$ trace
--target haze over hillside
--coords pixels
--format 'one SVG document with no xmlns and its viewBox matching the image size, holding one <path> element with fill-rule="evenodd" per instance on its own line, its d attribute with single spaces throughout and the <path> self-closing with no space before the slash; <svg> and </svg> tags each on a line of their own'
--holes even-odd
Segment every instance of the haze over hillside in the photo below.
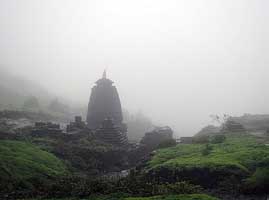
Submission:
<svg viewBox="0 0 269 200">
<path fill-rule="evenodd" d="M 47 101 L 53 97 L 45 88 L 41 86 L 37 83 L 26 79 L 15 75 L 8 72 L 2 69 L 0 69 L 0 91 L 1 99 L 0 104 L 3 106 L 13 105 L 15 107 L 21 107 L 26 99 L 31 96 L 36 96 L 37 98 L 38 96 L 41 101 Z"/>
<path fill-rule="evenodd" d="M 196 200 L 269 200 L 269 60 L 269 0 L 83 0 L 0 0 L 0 200 L 20 199 L 29 200 L 41 199 L 54 200 Z"/>
<path fill-rule="evenodd" d="M 73 120 L 74 116 L 78 115 L 82 116 L 83 120 L 86 120 L 87 104 L 82 104 L 78 102 L 72 102 L 68 97 L 64 98 L 58 96 L 54 94 L 47 90 L 37 82 L 28 80 L 10 73 L 4 70 L 0 70 L 0 97 L 1 95 L 0 104 L 0 110 L 8 109 L 11 110 L 27 110 L 24 105 L 29 99 L 33 98 L 37 99 L 39 105 L 36 109 L 30 108 L 33 112 L 42 112 L 50 114 L 55 115 L 61 120 L 61 119 L 65 122 L 69 120 Z M 144 133 L 152 129 L 153 128 L 153 124 L 149 118 L 142 113 L 138 112 L 130 113 L 127 109 L 123 109 L 124 122 L 128 124 L 128 134 L 130 141 L 134 140 L 139 141 L 143 137 Z"/>
<path fill-rule="evenodd" d="M 64 119 L 65 118 L 69 118 L 71 119 L 73 115 L 77 114 L 78 115 L 85 115 L 86 110 L 86 106 L 82 109 L 83 105 L 70 101 L 70 99 L 62 97 L 53 93 L 53 92 L 45 88 L 42 84 L 37 81 L 33 81 L 26 78 L 3 69 L 0 69 L 0 93 L 1 97 L 0 102 L 0 109 L 23 110 L 25 109 L 25 104 L 29 99 L 34 98 L 38 101 L 38 108 L 36 108 L 35 112 L 41 111 L 46 113 L 53 112 L 59 112 L 65 115 Z M 51 104 L 54 104 L 54 108 L 56 102 L 58 109 L 53 110 L 52 108 L 50 109 Z M 70 116 L 66 116 L 69 114 Z"/>
<path fill-rule="evenodd" d="M 96 80 L 100 78 L 104 68 L 108 68 L 108 77 L 115 82 L 119 92 L 123 107 L 132 112 L 136 112 L 140 110 L 157 123 L 171 126 L 181 135 L 190 135 L 195 133 L 210 122 L 209 115 L 216 114 L 241 115 L 245 113 L 261 114 L 269 112 L 268 70 L 269 58 L 267 54 L 269 46 L 268 33 L 268 1 L 264 0 L 256 1 L 247 0 L 227 1 L 218 0 L 214 1 L 196 1 L 192 0 L 180 1 L 172 0 L 164 1 L 156 0 L 142 1 L 109 0 L 97 1 L 68 1 L 62 0 L 56 1 L 50 0 L 46 1 L 32 0 L 22 1 L 0 1 L 0 66 L 15 74 L 34 81 L 43 86 L 51 93 L 86 106 L 88 102 L 91 88 Z M 26 87 L 16 83 L 11 87 L 19 91 Z M 1 86 L 3 92 L 8 92 L 7 86 Z"/>
</svg>

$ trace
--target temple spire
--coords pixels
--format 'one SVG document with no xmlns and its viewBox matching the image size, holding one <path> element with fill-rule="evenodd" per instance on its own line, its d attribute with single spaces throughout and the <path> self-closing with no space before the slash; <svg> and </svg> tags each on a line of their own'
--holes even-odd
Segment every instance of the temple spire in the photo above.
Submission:
<svg viewBox="0 0 269 200">
<path fill-rule="evenodd" d="M 106 70 L 104 70 L 102 78 L 105 79 L 106 79 Z"/>
</svg>

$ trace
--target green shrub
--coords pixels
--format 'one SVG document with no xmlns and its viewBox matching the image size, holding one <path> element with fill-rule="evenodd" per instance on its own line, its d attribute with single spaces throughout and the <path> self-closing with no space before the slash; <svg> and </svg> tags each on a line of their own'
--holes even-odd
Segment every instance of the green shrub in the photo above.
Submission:
<svg viewBox="0 0 269 200">
<path fill-rule="evenodd" d="M 245 192 L 250 193 L 267 193 L 268 195 L 269 181 L 269 168 L 258 168 L 252 176 L 246 180 L 245 185 L 245 189 L 244 187 Z"/>
<path fill-rule="evenodd" d="M 107 195 L 112 193 L 117 192 L 117 182 L 115 182 L 107 180 L 97 180 L 84 177 L 76 176 L 66 176 L 68 177 L 64 177 L 57 180 L 49 186 L 48 187 L 46 192 L 47 196 L 56 197 L 86 197 L 90 195 L 97 194 Z M 118 191 L 121 192 L 123 191 Z"/>
<path fill-rule="evenodd" d="M 222 135 L 216 135 L 212 137 L 211 142 L 211 143 L 216 144 L 223 143 L 225 141 L 226 137 L 227 136 L 220 134 Z"/>
<path fill-rule="evenodd" d="M 160 143 L 157 148 L 159 148 L 157 149 L 172 147 L 177 145 L 175 144 L 177 144 L 175 139 L 169 139 L 167 140 L 166 140 Z"/>
<path fill-rule="evenodd" d="M 208 144 L 207 143 L 205 147 L 202 151 L 202 155 L 205 156 L 209 155 L 212 150 L 212 147 Z"/>
<path fill-rule="evenodd" d="M 209 136 L 205 135 L 201 135 L 203 136 L 195 136 L 193 139 L 194 143 L 199 144 L 205 144 L 209 143 Z"/>
<path fill-rule="evenodd" d="M 200 186 L 194 185 L 184 181 L 181 182 L 171 183 L 170 184 L 168 183 L 160 185 L 156 185 L 154 186 L 153 195 L 160 195 L 177 194 L 188 194 L 199 193 L 203 190 L 202 189 Z"/>
</svg>

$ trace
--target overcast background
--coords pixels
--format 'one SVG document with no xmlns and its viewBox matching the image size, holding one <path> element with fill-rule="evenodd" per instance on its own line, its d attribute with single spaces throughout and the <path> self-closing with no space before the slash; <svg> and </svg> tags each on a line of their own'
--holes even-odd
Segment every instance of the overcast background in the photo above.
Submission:
<svg viewBox="0 0 269 200">
<path fill-rule="evenodd" d="M 55 94 L 83 105 L 87 105 L 90 93 L 90 89 L 103 72 L 104 68 L 108 68 L 108 77 L 114 81 L 119 91 L 123 106 L 132 112 L 141 111 L 158 123 L 171 126 L 181 135 L 191 135 L 210 122 L 209 114 L 218 114 L 241 115 L 245 113 L 269 113 L 269 90 L 268 86 L 269 78 L 269 38 L 269 0 L 72 0 L 0 0 L 0 66 L 15 74 L 37 82 Z"/>
</svg>

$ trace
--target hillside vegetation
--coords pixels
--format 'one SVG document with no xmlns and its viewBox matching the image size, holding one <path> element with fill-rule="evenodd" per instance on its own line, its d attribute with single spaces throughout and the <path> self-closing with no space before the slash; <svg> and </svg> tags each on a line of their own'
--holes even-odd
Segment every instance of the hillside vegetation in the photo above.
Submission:
<svg viewBox="0 0 269 200">
<path fill-rule="evenodd" d="M 4 140 L 0 140 L 0 178 L 1 176 L 0 185 L 0 191 L 11 191 L 17 189 L 30 189 L 34 187 L 43 185 L 50 180 L 56 177 L 64 175 L 68 173 L 66 168 L 63 162 L 57 158 L 52 154 L 42 150 L 34 145 L 24 142 Z"/>
<path fill-rule="evenodd" d="M 83 198 L 83 200 L 218 200 L 218 198 L 213 197 L 203 194 L 193 194 L 189 195 L 172 195 L 162 196 L 144 197 L 131 197 L 127 198 L 118 196 L 119 195 L 99 196 L 95 197 Z M 67 198 L 65 199 L 45 199 L 48 200 L 80 200 L 76 198 Z M 36 199 L 30 199 L 33 200 L 38 200 Z"/>
<path fill-rule="evenodd" d="M 199 200 L 197 199 L 202 200 L 218 200 L 217 198 L 208 196 L 208 195 L 193 194 L 191 195 L 179 195 L 163 196 L 148 197 L 144 197 L 138 198 L 140 197 L 132 198 L 128 198 L 124 200 Z"/>
<path fill-rule="evenodd" d="M 169 181 L 187 180 L 205 187 L 216 187 L 221 185 L 230 186 L 234 189 L 242 182 L 249 186 L 249 184 L 252 180 L 252 187 L 265 187 L 268 182 L 268 178 L 269 158 L 269 147 L 262 143 L 257 142 L 257 138 L 253 136 L 245 134 L 228 134 L 224 142 L 216 144 L 180 144 L 175 147 L 158 150 L 151 160 L 148 163 L 147 167 L 148 175 L 158 181 L 164 182 Z"/>
</svg>

